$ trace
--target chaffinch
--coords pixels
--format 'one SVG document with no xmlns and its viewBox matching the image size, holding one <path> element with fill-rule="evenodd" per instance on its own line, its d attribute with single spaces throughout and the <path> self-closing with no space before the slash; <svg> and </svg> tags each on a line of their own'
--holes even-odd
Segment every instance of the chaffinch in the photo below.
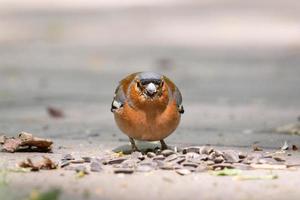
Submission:
<svg viewBox="0 0 300 200">
<path fill-rule="evenodd" d="M 177 127 L 180 121 L 181 116 L 184 112 L 184 109 L 182 105 L 182 97 L 180 91 L 172 81 L 165 76 L 159 74 L 154 72 L 138 72 L 130 75 L 121 80 L 115 92 L 111 107 L 111 111 L 113 112 L 116 123 L 122 132 L 124 132 L 129 138 L 131 143 L 132 151 L 139 151 L 134 140 L 151 141 L 160 141 L 161 145 L 161 149 L 166 149 L 167 146 L 163 139 L 170 135 Z"/>
</svg>

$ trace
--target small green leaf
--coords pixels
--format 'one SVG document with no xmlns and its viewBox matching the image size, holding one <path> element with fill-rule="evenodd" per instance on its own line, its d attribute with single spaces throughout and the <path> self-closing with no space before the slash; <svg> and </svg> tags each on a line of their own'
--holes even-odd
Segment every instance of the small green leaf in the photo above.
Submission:
<svg viewBox="0 0 300 200">
<path fill-rule="evenodd" d="M 240 170 L 236 169 L 231 169 L 225 168 L 222 170 L 212 172 L 212 175 L 217 176 L 236 176 L 240 174 L 241 172 Z"/>
<path fill-rule="evenodd" d="M 40 193 L 41 192 L 35 191 L 35 190 L 31 192 L 31 194 L 29 198 L 29 200 L 58 200 L 61 193 L 61 190 L 56 188 L 55 188 L 53 189 L 52 189 L 48 191 Z"/>
</svg>

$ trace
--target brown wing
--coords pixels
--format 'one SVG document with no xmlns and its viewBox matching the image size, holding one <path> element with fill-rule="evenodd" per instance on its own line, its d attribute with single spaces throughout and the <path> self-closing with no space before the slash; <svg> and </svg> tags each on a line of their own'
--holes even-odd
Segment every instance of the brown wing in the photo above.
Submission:
<svg viewBox="0 0 300 200">
<path fill-rule="evenodd" d="M 183 114 L 184 112 L 184 108 L 182 104 L 182 96 L 180 91 L 172 81 L 168 78 L 164 76 L 164 79 L 168 86 L 170 87 L 172 98 L 174 98 L 176 102 L 178 109 L 179 113 Z"/>
<path fill-rule="evenodd" d="M 118 86 L 115 91 L 113 100 L 111 106 L 111 112 L 114 112 L 123 106 L 126 101 L 126 93 L 130 84 L 135 77 L 138 73 L 134 73 L 126 77 L 120 81 Z"/>
</svg>

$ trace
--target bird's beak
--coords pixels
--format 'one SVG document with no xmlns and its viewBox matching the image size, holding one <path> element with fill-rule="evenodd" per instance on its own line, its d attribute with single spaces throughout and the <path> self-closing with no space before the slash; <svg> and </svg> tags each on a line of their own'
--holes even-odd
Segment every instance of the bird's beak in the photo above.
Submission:
<svg viewBox="0 0 300 200">
<path fill-rule="evenodd" d="M 146 87 L 147 93 L 149 93 L 151 95 L 155 94 L 157 91 L 155 84 L 151 83 L 149 83 Z"/>
</svg>

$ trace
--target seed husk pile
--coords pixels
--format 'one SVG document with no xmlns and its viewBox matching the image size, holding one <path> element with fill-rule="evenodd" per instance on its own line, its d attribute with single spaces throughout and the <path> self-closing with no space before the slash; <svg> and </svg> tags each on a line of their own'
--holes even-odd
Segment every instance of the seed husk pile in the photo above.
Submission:
<svg viewBox="0 0 300 200">
<path fill-rule="evenodd" d="M 210 170 L 215 171 L 226 169 L 238 169 L 242 170 L 259 169 L 285 169 L 289 167 L 286 162 L 284 157 L 281 152 L 279 156 L 277 153 L 266 153 L 262 151 L 256 151 L 248 153 L 240 152 L 232 150 L 225 150 L 221 151 L 210 146 L 190 146 L 178 151 L 174 151 L 170 149 L 159 151 L 161 150 L 151 151 L 146 153 L 134 152 L 128 155 L 124 155 L 123 153 L 118 153 L 95 158 L 76 159 L 69 155 L 65 155 L 61 160 L 61 167 L 70 170 L 75 170 L 82 165 L 75 165 L 81 163 L 89 163 L 89 168 L 91 172 L 100 172 L 109 170 L 117 174 L 127 174 L 149 172 L 156 170 L 171 170 L 181 175 L 187 175 L 193 173 L 202 172 Z"/>
</svg>

